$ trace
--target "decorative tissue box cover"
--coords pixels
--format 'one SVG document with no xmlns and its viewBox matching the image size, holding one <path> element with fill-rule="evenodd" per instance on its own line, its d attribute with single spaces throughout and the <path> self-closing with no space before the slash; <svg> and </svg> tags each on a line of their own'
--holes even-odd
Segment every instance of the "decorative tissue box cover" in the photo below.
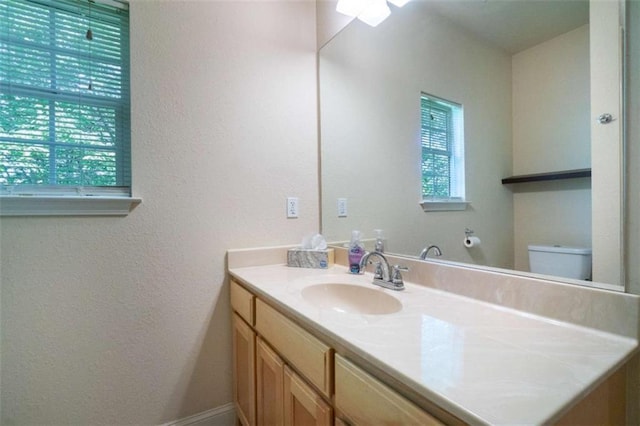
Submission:
<svg viewBox="0 0 640 426">
<path fill-rule="evenodd" d="M 287 264 L 291 267 L 316 268 L 324 269 L 333 266 L 334 262 L 334 249 L 326 249 L 322 250 L 316 249 L 305 249 L 296 248 L 292 249 L 289 249 L 287 255 Z"/>
</svg>

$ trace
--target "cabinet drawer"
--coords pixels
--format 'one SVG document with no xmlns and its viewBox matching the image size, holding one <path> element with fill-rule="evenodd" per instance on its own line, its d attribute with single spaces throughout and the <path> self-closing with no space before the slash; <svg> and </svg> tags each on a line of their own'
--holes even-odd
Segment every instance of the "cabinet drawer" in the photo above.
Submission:
<svg viewBox="0 0 640 426">
<path fill-rule="evenodd" d="M 332 349 L 272 308 L 257 298 L 256 303 L 256 329 L 286 360 L 303 374 L 307 380 L 315 386 L 327 397 L 331 397 L 333 371 L 332 366 Z"/>
<path fill-rule="evenodd" d="M 235 281 L 231 281 L 230 285 L 231 303 L 232 308 L 249 324 L 253 326 L 255 324 L 254 319 L 255 318 L 254 311 L 254 304 L 255 296 L 245 289 Z"/>
<path fill-rule="evenodd" d="M 383 424 L 388 425 L 444 425 L 442 423 L 412 403 L 390 388 L 344 358 L 336 354 L 335 359 L 335 408 L 342 413 L 355 425 Z"/>
</svg>

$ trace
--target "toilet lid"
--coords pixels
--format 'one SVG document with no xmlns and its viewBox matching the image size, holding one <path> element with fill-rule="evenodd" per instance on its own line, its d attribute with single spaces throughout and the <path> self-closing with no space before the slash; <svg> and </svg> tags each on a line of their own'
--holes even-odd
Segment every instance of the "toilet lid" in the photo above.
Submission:
<svg viewBox="0 0 640 426">
<path fill-rule="evenodd" d="M 528 250 L 531 251 L 547 252 L 558 253 L 573 254 L 582 255 L 592 255 L 592 249 L 583 247 L 574 247 L 558 245 L 528 245 Z"/>
</svg>

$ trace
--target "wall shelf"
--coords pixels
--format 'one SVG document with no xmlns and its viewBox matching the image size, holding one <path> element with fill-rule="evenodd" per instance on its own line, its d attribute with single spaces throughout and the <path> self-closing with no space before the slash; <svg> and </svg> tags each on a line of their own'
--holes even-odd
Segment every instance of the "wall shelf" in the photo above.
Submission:
<svg viewBox="0 0 640 426">
<path fill-rule="evenodd" d="M 521 175 L 516 175 L 505 178 L 502 179 L 502 184 L 510 184 L 530 182 L 548 181 L 555 180 L 578 178 L 591 177 L 591 168 L 586 168 L 584 169 L 578 169 L 544 173 Z"/>
</svg>

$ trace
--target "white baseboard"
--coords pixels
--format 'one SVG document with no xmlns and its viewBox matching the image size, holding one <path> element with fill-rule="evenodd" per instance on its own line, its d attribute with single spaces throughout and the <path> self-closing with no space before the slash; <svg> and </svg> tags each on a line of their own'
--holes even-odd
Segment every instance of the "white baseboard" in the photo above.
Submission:
<svg viewBox="0 0 640 426">
<path fill-rule="evenodd" d="M 229 403 L 222 406 L 209 410 L 187 417 L 163 424 L 162 426 L 234 426 L 236 422 L 235 408 L 233 403 Z"/>
</svg>

